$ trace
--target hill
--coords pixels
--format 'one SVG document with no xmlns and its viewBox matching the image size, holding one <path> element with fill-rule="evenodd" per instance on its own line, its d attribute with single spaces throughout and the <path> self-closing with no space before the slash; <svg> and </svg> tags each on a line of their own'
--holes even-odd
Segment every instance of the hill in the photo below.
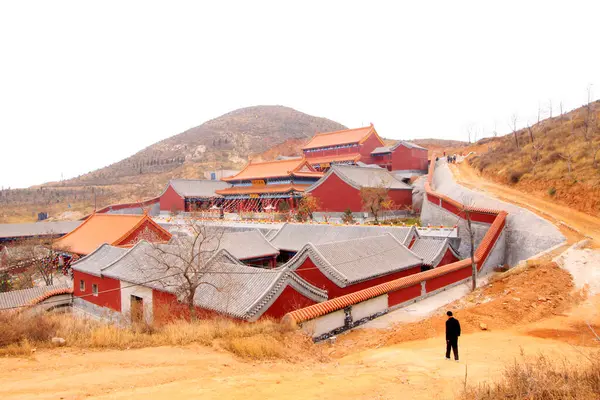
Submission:
<svg viewBox="0 0 600 400">
<path fill-rule="evenodd" d="M 105 185 L 139 182 L 144 176 L 161 174 L 176 170 L 186 170 L 195 169 L 194 177 L 200 177 L 202 170 L 224 168 L 228 169 L 241 167 L 254 155 L 259 154 L 289 139 L 306 141 L 317 131 L 324 131 L 344 129 L 343 125 L 327 119 L 316 117 L 282 106 L 256 106 L 236 110 L 154 144 L 121 161 L 71 180 L 61 182 L 60 186 Z"/>
<path fill-rule="evenodd" d="M 600 126 L 599 122 L 600 102 L 596 101 L 562 115 L 544 120 L 536 124 L 501 137 L 483 139 L 471 148 L 480 154 L 470 158 L 470 164 L 487 177 L 500 182 L 510 184 L 523 191 L 536 193 L 582 211 L 594 214 L 600 212 Z"/>
</svg>

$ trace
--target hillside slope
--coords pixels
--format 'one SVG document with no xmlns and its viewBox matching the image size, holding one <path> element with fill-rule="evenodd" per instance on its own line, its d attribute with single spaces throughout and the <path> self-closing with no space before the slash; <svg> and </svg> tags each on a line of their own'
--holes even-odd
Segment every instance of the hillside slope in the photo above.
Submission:
<svg viewBox="0 0 600 400">
<path fill-rule="evenodd" d="M 344 129 L 343 125 L 327 119 L 316 117 L 282 106 L 254 106 L 233 111 L 152 145 L 121 161 L 71 180 L 60 182 L 60 186 L 109 185 L 138 182 L 148 175 L 159 175 L 177 170 L 189 173 L 191 168 L 195 171 L 189 177 L 200 177 L 203 169 L 228 168 L 241 168 L 249 158 L 289 139 L 307 140 L 317 131 L 326 131 Z"/>
<path fill-rule="evenodd" d="M 581 211 L 594 214 L 600 212 L 600 102 L 597 101 L 560 116 L 549 118 L 529 127 L 502 137 L 483 139 L 473 146 L 480 154 L 470 158 L 470 164 L 485 176 L 498 182 L 512 185 L 521 190 L 538 194 Z"/>
</svg>

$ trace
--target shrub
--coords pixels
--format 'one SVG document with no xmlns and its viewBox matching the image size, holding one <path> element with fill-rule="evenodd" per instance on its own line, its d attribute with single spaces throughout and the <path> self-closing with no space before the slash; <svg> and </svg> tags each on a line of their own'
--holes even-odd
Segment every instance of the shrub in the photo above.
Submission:
<svg viewBox="0 0 600 400">
<path fill-rule="evenodd" d="M 342 222 L 343 222 L 347 224 L 354 224 L 355 222 L 352 212 L 348 207 L 344 212 L 343 216 L 342 217 Z"/>
<path fill-rule="evenodd" d="M 552 187 L 548 189 L 548 193 L 550 196 L 554 196 L 556 194 L 556 190 L 555 187 Z"/>
<path fill-rule="evenodd" d="M 64 338 L 67 346 L 79 348 L 100 348 L 119 349 L 138 348 L 156 346 L 180 346 L 194 343 L 211 347 L 220 347 L 240 357 L 257 360 L 281 358 L 291 361 L 300 361 L 311 356 L 324 361 L 326 357 L 319 346 L 315 346 L 311 339 L 300 331 L 272 320 L 266 319 L 251 323 L 237 321 L 217 317 L 190 322 L 182 319 L 175 319 L 165 324 L 148 324 L 125 326 L 74 317 L 69 314 L 54 314 L 0 313 L 0 356 L 30 356 L 33 348 L 51 347 L 51 338 L 55 336 Z"/>
<path fill-rule="evenodd" d="M 510 171 L 508 175 L 508 179 L 510 183 L 514 184 L 518 183 L 521 178 L 524 174 L 524 172 L 522 171 L 516 171 L 512 170 L 514 171 Z"/>
</svg>

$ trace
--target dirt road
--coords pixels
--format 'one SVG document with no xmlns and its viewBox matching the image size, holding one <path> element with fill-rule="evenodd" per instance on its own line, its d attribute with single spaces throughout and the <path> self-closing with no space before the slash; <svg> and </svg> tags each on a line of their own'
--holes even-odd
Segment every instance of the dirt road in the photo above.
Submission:
<svg viewBox="0 0 600 400">
<path fill-rule="evenodd" d="M 581 239 L 584 233 L 592 238 L 592 246 L 596 248 L 600 248 L 600 217 L 592 216 L 552 202 L 537 196 L 514 189 L 508 186 L 489 181 L 480 175 L 471 167 L 465 162 L 458 164 L 451 164 L 450 167 L 457 181 L 464 186 L 483 192 L 487 192 L 492 196 L 507 202 L 526 208 L 547 219 L 552 220 L 561 228 L 561 232 L 571 241 L 576 241 Z M 566 224 L 570 227 L 574 228 L 578 231 L 574 231 L 563 225 L 559 222 Z"/>
<path fill-rule="evenodd" d="M 531 355 L 541 352 L 574 360 L 579 354 L 570 344 L 505 332 L 482 332 L 464 336 L 460 343 L 463 360 L 459 363 L 443 359 L 444 340 L 439 338 L 401 344 L 362 352 L 345 357 L 335 362 L 314 364 L 262 363 L 251 363 L 240 361 L 228 354 L 201 347 L 169 348 L 152 348 L 136 350 L 87 352 L 71 350 L 44 351 L 31 359 L 0 359 L 0 399 L 129 399 L 133 398 L 156 399 L 265 399 L 276 398 L 299 399 L 440 399 L 455 398 L 463 385 L 466 365 L 468 365 L 468 381 L 473 383 L 498 376 L 506 363 L 518 356 L 522 347 Z"/>
</svg>

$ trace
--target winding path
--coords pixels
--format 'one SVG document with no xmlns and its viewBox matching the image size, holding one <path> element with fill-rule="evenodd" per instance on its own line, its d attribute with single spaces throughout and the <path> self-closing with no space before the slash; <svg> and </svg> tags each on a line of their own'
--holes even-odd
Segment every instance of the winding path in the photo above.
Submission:
<svg viewBox="0 0 600 400">
<path fill-rule="evenodd" d="M 555 223 L 571 244 L 582 239 L 587 235 L 592 239 L 591 245 L 596 248 L 600 248 L 600 217 L 594 216 L 577 211 L 565 206 L 554 203 L 550 200 L 534 195 L 522 192 L 509 186 L 493 182 L 483 177 L 475 170 L 466 163 L 450 164 L 451 169 L 457 182 L 472 189 L 487 193 L 494 197 L 527 209 Z"/>
</svg>

